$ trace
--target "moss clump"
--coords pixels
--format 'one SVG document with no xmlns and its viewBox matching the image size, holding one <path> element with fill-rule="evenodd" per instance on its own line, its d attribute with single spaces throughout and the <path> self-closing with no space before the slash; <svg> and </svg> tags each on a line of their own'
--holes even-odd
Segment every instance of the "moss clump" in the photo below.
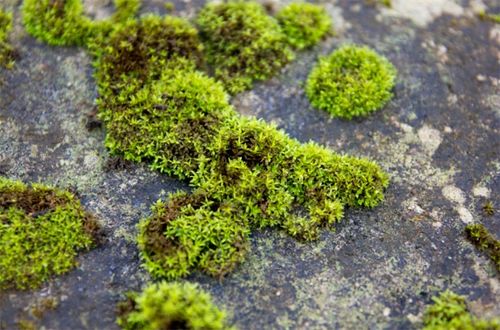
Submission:
<svg viewBox="0 0 500 330">
<path fill-rule="evenodd" d="M 265 10 L 260 4 L 253 2 L 236 1 L 227 3 L 209 4 L 202 9 L 196 20 L 202 38 L 206 47 L 207 62 L 213 66 L 215 77 L 223 82 L 227 90 L 233 94 L 250 88 L 253 81 L 268 79 L 293 58 L 293 54 L 287 45 L 286 38 L 282 32 L 276 20 L 266 14 Z"/>
<path fill-rule="evenodd" d="M 321 58 L 319 62 L 309 75 L 306 87 L 306 93 L 312 105 L 317 108 L 329 112 L 332 116 L 347 119 L 366 115 L 382 107 L 392 96 L 392 90 L 396 76 L 396 70 L 389 61 L 369 48 L 351 45 L 347 45 L 340 48 L 327 57 Z"/>
<path fill-rule="evenodd" d="M 494 14 L 488 13 L 483 10 L 484 11 L 481 11 L 477 14 L 480 20 L 485 21 L 489 21 L 493 23 L 500 24 L 500 14 Z"/>
<path fill-rule="evenodd" d="M 122 22 L 135 15 L 139 7 L 139 0 L 115 0 L 116 13 L 108 20 L 95 22 L 84 15 L 83 6 L 81 0 L 24 0 L 22 8 L 23 20 L 25 26 L 28 32 L 38 39 L 52 45 L 68 46 L 77 45 L 82 46 L 87 44 L 90 39 L 109 32 L 112 28 L 113 23 Z"/>
<path fill-rule="evenodd" d="M 293 48 L 302 49 L 310 47 L 319 42 L 326 34 L 330 32 L 332 24 L 331 19 L 323 7 L 317 5 L 306 3 L 293 3 L 283 8 L 277 15 L 277 18 L 283 32 L 287 37 L 288 42 Z"/>
<path fill-rule="evenodd" d="M 497 271 L 500 272 L 500 242 L 481 224 L 470 224 L 465 227 L 465 232 L 468 239 L 472 243 L 480 250 L 488 254 L 490 258 L 494 263 Z"/>
<path fill-rule="evenodd" d="M 445 291 L 438 296 L 432 298 L 434 303 L 426 309 L 424 316 L 424 330 L 491 330 L 500 328 L 500 320 L 496 319 L 488 320 L 482 320 L 477 318 L 470 314 L 467 308 L 465 298 L 449 291 Z"/>
<path fill-rule="evenodd" d="M 228 325 L 225 312 L 220 310 L 213 304 L 212 299 L 209 294 L 203 291 L 193 284 L 187 283 L 171 283 L 161 282 L 146 287 L 141 294 L 132 293 L 128 295 L 128 300 L 119 304 L 119 317 L 117 322 L 123 329 L 132 330 L 146 330 L 167 329 L 211 330 L 236 329 Z"/>
<path fill-rule="evenodd" d="M 221 276 L 231 270 L 243 259 L 248 247 L 248 235 L 253 228 L 275 227 L 283 229 L 293 236 L 305 240 L 312 240 L 318 237 L 321 228 L 332 225 L 342 217 L 343 205 L 374 207 L 383 197 L 383 191 L 387 184 L 387 177 L 378 167 L 369 161 L 335 154 L 313 143 L 302 145 L 270 125 L 258 120 L 239 117 L 230 105 L 221 85 L 203 74 L 195 71 L 167 70 L 159 80 L 145 86 L 130 98 L 132 102 L 121 108 L 104 108 L 102 114 L 108 128 L 107 145 L 112 151 L 124 154 L 125 158 L 136 161 L 150 161 L 154 169 L 189 180 L 195 191 L 192 195 L 173 195 L 168 203 L 158 203 L 153 210 L 153 216 L 142 222 L 139 241 L 140 249 L 148 270 L 155 276 L 173 278 L 185 275 L 197 267 L 214 276 Z"/>
<path fill-rule="evenodd" d="M 29 187 L 20 182 L 0 177 L 0 288 L 8 288 L 12 287 L 20 289 L 35 288 L 54 274 L 58 275 L 66 272 L 76 265 L 75 258 L 79 250 L 90 248 L 96 241 L 99 228 L 95 219 L 83 210 L 78 200 L 70 193 L 38 184 L 34 184 Z"/>
<path fill-rule="evenodd" d="M 0 7 L 0 67 L 12 68 L 14 64 L 14 51 L 8 40 L 9 36 L 9 32 L 11 31 L 12 27 L 12 13 L 5 12 Z"/>
</svg>

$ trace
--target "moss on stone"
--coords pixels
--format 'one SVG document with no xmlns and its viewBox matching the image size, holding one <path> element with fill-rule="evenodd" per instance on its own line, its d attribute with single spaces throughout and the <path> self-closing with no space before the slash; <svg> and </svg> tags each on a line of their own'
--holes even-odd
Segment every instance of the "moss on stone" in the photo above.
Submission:
<svg viewBox="0 0 500 330">
<path fill-rule="evenodd" d="M 449 291 L 445 291 L 438 296 L 432 298 L 434 304 L 428 307 L 427 308 L 424 315 L 424 330 L 491 330 L 500 328 L 500 319 L 483 320 L 477 318 L 470 313 L 467 308 L 465 298 Z"/>
<path fill-rule="evenodd" d="M 12 13 L 6 12 L 0 8 L 0 67 L 12 68 L 14 64 L 14 50 L 9 41 L 9 34 L 12 28 Z"/>
<path fill-rule="evenodd" d="M 367 47 L 363 47 L 352 45 L 346 45 L 335 51 L 330 55 L 321 59 L 309 75 L 306 86 L 306 93 L 312 105 L 317 108 L 329 112 L 332 116 L 350 120 L 354 117 L 365 116 L 383 107 L 392 96 L 392 91 L 396 76 L 396 69 L 388 60 Z"/>
<path fill-rule="evenodd" d="M 482 224 L 470 224 L 466 226 L 465 231 L 467 237 L 469 241 L 475 245 L 478 249 L 486 253 L 494 263 L 496 269 L 500 274 L 500 241 L 495 238 Z"/>
<path fill-rule="evenodd" d="M 94 21 L 84 15 L 83 6 L 81 0 L 24 0 L 22 7 L 23 22 L 28 32 L 38 39 L 51 45 L 70 46 L 76 45 L 81 46 L 86 45 L 90 39 L 109 32 L 113 28 L 113 24 L 125 21 L 136 14 L 140 4 L 139 0 L 115 0 L 116 11 L 110 19 L 101 21 Z"/>
<path fill-rule="evenodd" d="M 308 3 L 292 3 L 282 9 L 276 16 L 284 34 L 286 35 L 288 42 L 292 47 L 299 49 L 307 48 L 315 45 L 326 35 L 331 32 L 332 24 L 330 17 L 323 7 Z"/>
<path fill-rule="evenodd" d="M 150 285 L 143 290 L 141 294 L 133 293 L 129 294 L 127 300 L 119 304 L 119 314 L 118 323 L 123 329 L 132 330 L 154 330 L 158 329 L 171 330 L 169 329 L 210 330 L 234 329 L 236 328 L 229 325 L 227 319 L 225 312 L 220 310 L 212 301 L 211 296 L 194 284 L 186 283 L 171 283 L 161 282 L 159 283 Z"/>
<path fill-rule="evenodd" d="M 251 88 L 253 82 L 257 80 L 266 80 L 276 73 L 279 69 L 292 60 L 293 54 L 288 47 L 285 36 L 282 32 L 278 23 L 273 17 L 267 15 L 263 6 L 255 2 L 234 1 L 225 3 L 209 4 L 203 8 L 196 19 L 206 50 L 207 61 L 212 67 L 214 75 L 217 79 L 222 81 L 229 92 L 233 94 Z"/>
<path fill-rule="evenodd" d="M 93 216 L 85 212 L 78 201 L 71 193 L 39 184 L 28 186 L 20 182 L 0 177 L 0 288 L 8 288 L 12 287 L 20 289 L 35 288 L 51 276 L 68 272 L 76 263 L 75 258 L 79 250 L 88 249 L 95 243 L 98 237 L 99 226 Z"/>
</svg>

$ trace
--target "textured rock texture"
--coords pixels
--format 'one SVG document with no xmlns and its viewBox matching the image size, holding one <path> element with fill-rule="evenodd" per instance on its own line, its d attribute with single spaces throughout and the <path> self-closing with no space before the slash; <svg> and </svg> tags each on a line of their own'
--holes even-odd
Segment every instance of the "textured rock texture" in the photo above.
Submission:
<svg viewBox="0 0 500 330">
<path fill-rule="evenodd" d="M 226 306 L 234 323 L 242 329 L 418 328 L 425 305 L 440 291 L 448 289 L 467 296 L 472 310 L 478 317 L 500 316 L 500 281 L 490 261 L 465 240 L 463 229 L 468 222 L 482 223 L 500 238 L 500 25 L 480 20 L 475 13 L 480 10 L 498 14 L 500 7 L 495 0 L 394 1 L 391 9 L 360 0 L 329 0 L 325 5 L 333 18 L 338 33 L 311 50 L 303 52 L 276 77 L 234 97 L 232 102 L 240 112 L 274 122 L 300 141 L 315 140 L 340 152 L 373 158 L 392 176 L 385 202 L 373 210 L 347 210 L 345 219 L 334 232 L 325 232 L 317 243 L 303 244 L 272 229 L 254 234 L 248 260 L 222 281 L 199 275 L 188 278 L 211 292 L 219 305 Z M 0 174 L 25 181 L 42 181 L 77 191 L 85 207 L 99 218 L 107 234 L 107 241 L 101 247 L 79 257 L 79 267 L 66 275 L 54 279 L 35 291 L 9 291 L 0 293 L 0 328 L 13 329 L 19 321 L 28 320 L 45 329 L 115 329 L 115 305 L 127 290 L 138 290 L 151 279 L 140 266 L 135 240 L 137 221 L 149 214 L 150 205 L 170 191 L 189 188 L 184 183 L 149 170 L 146 165 L 123 162 L 111 157 L 103 146 L 104 130 L 92 120 L 96 93 L 89 56 L 82 49 L 49 47 L 36 41 L 25 33 L 20 22 L 19 0 L 0 0 L 0 6 L 14 10 L 16 22 L 12 38 L 19 54 L 14 70 L 0 70 Z M 304 81 L 319 55 L 327 54 L 345 42 L 365 43 L 388 57 L 399 70 L 394 99 L 382 110 L 365 119 L 348 122 L 329 118 L 328 114 L 311 108 L 303 91 Z M 175 1 L 175 15 L 192 17 L 203 4 L 200 0 Z M 86 7 L 90 15 L 105 17 L 112 9 L 109 1 L 86 0 Z M 165 13 L 162 0 L 145 1 L 143 12 Z M 32 312 L 48 298 L 56 299 L 58 306 L 37 316 Z M 486 216 L 481 208 L 488 199 L 498 208 L 493 216 Z M 277 9 L 286 2 L 276 1 L 271 4 Z"/>
</svg>

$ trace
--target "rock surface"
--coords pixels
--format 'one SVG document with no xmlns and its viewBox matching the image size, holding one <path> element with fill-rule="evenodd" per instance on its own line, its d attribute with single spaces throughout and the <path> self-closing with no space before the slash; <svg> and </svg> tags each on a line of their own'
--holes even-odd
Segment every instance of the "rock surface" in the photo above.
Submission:
<svg viewBox="0 0 500 330">
<path fill-rule="evenodd" d="M 403 3 L 411 0 L 394 1 L 393 9 L 371 4 L 367 1 L 331 0 L 325 5 L 333 18 L 338 33 L 311 50 L 303 52 L 275 78 L 233 98 L 232 102 L 241 113 L 275 122 L 292 136 L 302 141 L 315 140 L 340 152 L 374 159 L 392 176 L 385 202 L 373 210 L 347 210 L 345 219 L 334 232 L 324 232 L 320 240 L 310 244 L 302 244 L 280 232 L 268 230 L 252 235 L 252 250 L 247 259 L 237 270 L 221 281 L 198 274 L 189 278 L 211 292 L 217 303 L 228 310 L 234 323 L 242 329 L 418 328 L 424 308 L 438 292 L 448 289 L 467 296 L 471 310 L 480 317 L 500 316 L 500 278 L 487 258 L 466 241 L 463 232 L 466 222 L 483 223 L 495 236 L 500 237 L 500 211 L 489 217 L 481 209 L 488 199 L 500 208 L 500 25 L 479 20 L 477 10 L 499 13 L 500 7 L 495 0 L 430 1 L 416 0 L 408 11 Z M 138 221 L 149 214 L 149 205 L 169 192 L 189 187 L 184 183 L 149 170 L 147 165 L 124 162 L 110 156 L 103 144 L 105 132 L 93 118 L 96 93 L 90 58 L 83 49 L 50 47 L 36 41 L 25 33 L 20 22 L 19 0 L 0 0 L 0 5 L 15 11 L 16 26 L 11 37 L 20 55 L 11 71 L 0 70 L 0 174 L 25 181 L 41 181 L 76 190 L 86 208 L 99 218 L 107 234 L 107 241 L 101 247 L 80 255 L 78 267 L 66 275 L 55 278 L 38 290 L 0 292 L 0 329 L 15 329 L 19 321 L 28 320 L 45 329 L 115 329 L 115 305 L 127 290 L 140 290 L 151 278 L 141 267 L 134 238 Z M 346 41 L 368 45 L 388 57 L 399 70 L 394 99 L 382 110 L 364 119 L 349 122 L 329 118 L 328 114 L 311 108 L 303 90 L 304 81 L 319 55 L 327 54 Z M 175 1 L 175 15 L 190 17 L 204 4 L 198 0 Z M 109 1 L 87 0 L 85 5 L 90 14 L 101 18 L 112 9 Z M 164 13 L 163 0 L 146 1 L 143 10 Z M 58 306 L 37 316 L 34 312 L 48 298 L 56 299 Z M 272 6 L 279 8 L 284 2 L 275 1 Z"/>
</svg>

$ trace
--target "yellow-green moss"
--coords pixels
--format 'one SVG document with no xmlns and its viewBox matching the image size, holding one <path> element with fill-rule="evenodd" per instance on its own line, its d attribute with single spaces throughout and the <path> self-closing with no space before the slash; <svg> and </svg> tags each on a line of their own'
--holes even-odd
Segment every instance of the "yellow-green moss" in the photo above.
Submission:
<svg viewBox="0 0 500 330">
<path fill-rule="evenodd" d="M 22 6 L 23 22 L 28 32 L 38 39 L 52 45 L 70 46 L 75 45 L 83 46 L 87 44 L 90 39 L 109 32 L 113 28 L 113 24 L 125 21 L 134 16 L 139 8 L 140 0 L 115 0 L 116 11 L 110 19 L 96 22 L 84 15 L 83 6 L 81 0 L 24 0 Z"/>
<path fill-rule="evenodd" d="M 278 23 L 273 17 L 267 15 L 264 8 L 256 2 L 231 1 L 226 3 L 208 4 L 203 8 L 196 19 L 206 50 L 207 61 L 213 68 L 214 77 L 223 82 L 228 91 L 233 94 L 251 88 L 253 81 L 267 79 L 276 73 L 279 69 L 292 60 L 293 54 L 288 47 L 285 36 L 282 32 Z"/>
<path fill-rule="evenodd" d="M 306 86 L 306 93 L 312 105 L 316 108 L 329 112 L 332 116 L 350 120 L 354 117 L 365 116 L 383 107 L 392 96 L 392 91 L 396 76 L 396 69 L 388 60 L 367 47 L 363 47 L 352 45 L 346 45 L 335 51 L 329 56 L 322 58 L 309 75 Z"/>
<path fill-rule="evenodd" d="M 71 193 L 39 184 L 28 186 L 20 182 L 0 177 L 0 288 L 7 288 L 12 287 L 20 289 L 35 288 L 53 275 L 63 274 L 76 265 L 75 258 L 79 250 L 88 249 L 94 244 L 98 233 L 98 225 L 94 218 L 83 210 L 79 202 Z"/>
<path fill-rule="evenodd" d="M 500 241 L 496 239 L 482 224 L 470 224 L 465 227 L 465 232 L 468 239 L 472 243 L 480 250 L 484 252 L 488 255 L 495 265 L 496 270 L 500 273 Z"/>
<path fill-rule="evenodd" d="M 14 51 L 9 41 L 9 34 L 12 28 L 12 13 L 5 12 L 0 6 L 0 67 L 12 68 L 14 64 Z"/>
<path fill-rule="evenodd" d="M 127 300 L 119 304 L 119 317 L 117 322 L 121 328 L 128 330 L 175 330 L 179 329 L 194 330 L 210 330 L 237 329 L 228 324 L 226 313 L 215 306 L 210 295 L 200 289 L 197 285 L 188 283 L 171 283 L 161 282 L 159 283 L 150 285 L 144 289 L 142 293 L 130 293 Z"/>
<path fill-rule="evenodd" d="M 427 308 L 424 315 L 424 330 L 492 330 L 500 328 L 500 319 L 483 320 L 477 318 L 470 313 L 467 308 L 465 298 L 447 290 L 438 296 L 432 298 L 434 304 L 428 307 Z"/>
<path fill-rule="evenodd" d="M 276 16 L 284 34 L 286 35 L 288 43 L 293 47 L 298 49 L 302 49 L 310 47 L 316 44 L 326 35 L 331 32 L 332 24 L 330 17 L 323 7 L 308 3 L 291 3 L 282 9 Z"/>
</svg>

